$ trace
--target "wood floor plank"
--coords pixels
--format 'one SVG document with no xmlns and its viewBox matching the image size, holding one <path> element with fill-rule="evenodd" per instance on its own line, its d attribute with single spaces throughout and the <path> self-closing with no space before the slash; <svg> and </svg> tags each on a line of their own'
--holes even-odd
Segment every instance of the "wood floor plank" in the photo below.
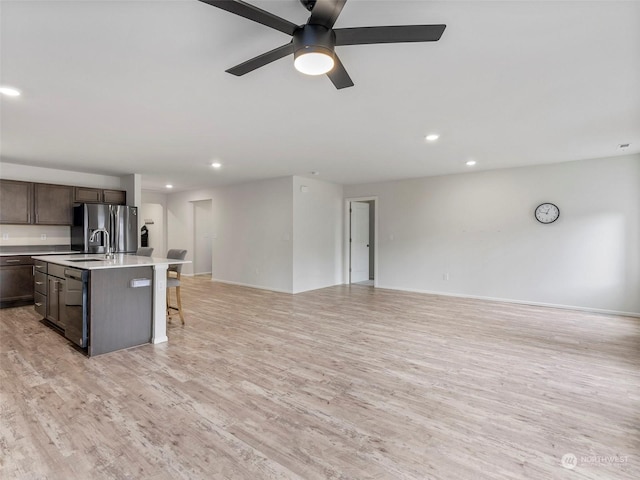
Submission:
<svg viewBox="0 0 640 480">
<path fill-rule="evenodd" d="M 182 292 L 186 324 L 168 323 L 169 343 L 143 346 L 92 358 L 83 357 L 63 336 L 42 324 L 31 306 L 0 310 L 0 478 L 5 479 L 322 479 L 538 479 L 637 480 L 640 476 L 640 320 L 636 318 L 377 289 L 364 286 L 336 286 L 294 296 L 184 277 Z M 560 465 L 564 454 L 575 454 L 578 464 L 572 471 Z"/>
</svg>

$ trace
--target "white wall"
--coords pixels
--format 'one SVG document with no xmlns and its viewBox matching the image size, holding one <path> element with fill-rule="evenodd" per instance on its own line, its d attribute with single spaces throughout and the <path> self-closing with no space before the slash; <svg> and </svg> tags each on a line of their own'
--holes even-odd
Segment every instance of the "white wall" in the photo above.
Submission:
<svg viewBox="0 0 640 480">
<path fill-rule="evenodd" d="M 292 248 L 293 222 L 292 177 L 287 177 L 233 186 L 219 189 L 214 200 L 214 217 L 213 279 L 287 292 L 292 292 L 293 253 Z"/>
<path fill-rule="evenodd" d="M 293 293 L 325 287 L 342 283 L 343 196 L 342 186 L 321 181 L 295 176 L 293 180 Z"/>
<path fill-rule="evenodd" d="M 80 186 L 110 189 L 121 189 L 121 178 L 116 176 L 98 175 L 39 167 L 21 165 L 2 162 L 0 166 L 0 178 L 30 182 Z M 8 246 L 13 245 L 70 245 L 70 228 L 66 226 L 22 225 L 0 225 L 0 245 Z M 8 235 L 9 239 L 3 239 L 3 235 Z M 42 239 L 43 234 L 46 238 Z"/>
<path fill-rule="evenodd" d="M 163 193 L 143 190 L 141 193 L 141 198 L 142 204 L 141 208 L 140 221 L 141 227 L 147 218 L 155 223 L 148 226 L 150 246 L 154 248 L 153 256 L 164 257 L 167 251 L 167 195 Z"/>
<path fill-rule="evenodd" d="M 198 201 L 212 199 L 214 194 L 214 189 L 201 189 L 191 191 L 174 193 L 166 195 L 166 224 L 167 236 L 166 249 L 187 249 L 187 254 L 186 259 L 193 262 L 194 236 L 194 211 L 193 202 Z M 182 274 L 191 275 L 194 273 L 193 268 L 193 263 L 185 264 L 182 269 Z M 148 198 L 145 194 L 145 199 Z"/>
<path fill-rule="evenodd" d="M 142 180 L 140 174 L 131 174 L 120 177 L 121 183 L 121 188 L 127 191 L 127 205 L 140 207 L 142 204 Z"/>
<path fill-rule="evenodd" d="M 378 287 L 482 297 L 640 314 L 640 155 L 550 165 L 443 176 L 367 185 L 344 186 L 345 197 L 378 196 L 379 244 Z M 562 210 L 559 220 L 551 225 L 543 225 L 534 220 L 533 211 L 538 204 L 548 201 L 554 203 Z"/>
<path fill-rule="evenodd" d="M 30 182 L 91 187 L 107 189 L 118 189 L 122 188 L 121 181 L 122 177 L 75 172 L 71 171 L 7 163 L 2 161 L 0 164 L 0 178 L 7 179 Z"/>
<path fill-rule="evenodd" d="M 212 203 L 210 199 L 193 202 L 194 214 L 194 253 L 193 268 L 195 274 L 208 274 L 212 273 L 213 258 L 212 255 L 212 230 L 213 232 Z"/>
<path fill-rule="evenodd" d="M 213 263 L 212 276 L 215 280 L 286 292 L 292 292 L 293 221 L 292 176 L 255 182 L 221 188 L 182 192 L 167 195 L 167 212 L 168 248 L 185 248 L 189 250 L 187 259 L 193 260 L 194 233 L 194 202 L 212 199 L 212 211 Z M 193 274 L 193 264 L 183 266 L 183 274 Z"/>
<path fill-rule="evenodd" d="M 141 225 L 146 225 L 148 232 L 148 246 L 154 248 L 152 255 L 156 257 L 165 257 L 166 255 L 167 249 L 165 245 L 165 209 L 163 205 L 156 203 L 143 203 L 141 207 L 140 220 Z M 148 224 L 144 222 L 149 222 Z"/>
</svg>

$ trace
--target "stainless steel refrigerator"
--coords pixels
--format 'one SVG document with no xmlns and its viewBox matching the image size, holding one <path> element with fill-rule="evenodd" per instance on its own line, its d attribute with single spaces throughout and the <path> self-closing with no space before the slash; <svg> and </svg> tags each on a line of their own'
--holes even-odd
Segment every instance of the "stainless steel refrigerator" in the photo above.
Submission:
<svg viewBox="0 0 640 480">
<path fill-rule="evenodd" d="M 74 221 L 71 231 L 72 250 L 76 250 L 88 253 L 106 253 L 104 233 L 99 232 L 94 241 L 90 241 L 90 237 L 94 230 L 103 228 L 109 232 L 109 239 L 113 253 L 136 253 L 138 246 L 138 224 L 137 207 L 129 206 L 102 204 L 79 204 L 74 207 Z"/>
</svg>

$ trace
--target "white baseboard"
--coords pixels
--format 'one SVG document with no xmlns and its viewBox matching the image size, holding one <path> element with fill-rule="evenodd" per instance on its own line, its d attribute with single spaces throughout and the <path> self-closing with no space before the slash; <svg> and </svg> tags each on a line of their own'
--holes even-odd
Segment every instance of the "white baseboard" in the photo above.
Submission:
<svg viewBox="0 0 640 480">
<path fill-rule="evenodd" d="M 508 303 L 555 308 L 605 314 L 635 317 L 640 318 L 640 312 L 629 312 L 613 310 L 601 309 L 580 306 L 556 304 L 531 301 L 482 296 L 461 294 L 456 293 L 432 291 L 427 290 L 402 288 L 380 285 L 376 285 L 376 288 L 427 294 L 453 297 L 474 299 Z"/>
<path fill-rule="evenodd" d="M 273 288 L 260 285 L 251 284 L 231 281 L 212 278 L 212 281 L 228 284 L 252 288 L 263 290 L 271 291 L 281 293 L 292 294 L 292 292 L 286 290 Z"/>
</svg>

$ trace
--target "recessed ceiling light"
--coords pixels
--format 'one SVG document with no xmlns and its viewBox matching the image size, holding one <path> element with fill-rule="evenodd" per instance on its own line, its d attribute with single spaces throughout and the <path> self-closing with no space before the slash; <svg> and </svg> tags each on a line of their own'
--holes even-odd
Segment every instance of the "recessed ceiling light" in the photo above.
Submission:
<svg viewBox="0 0 640 480">
<path fill-rule="evenodd" d="M 215 168 L 213 169 L 218 169 L 222 167 L 222 164 L 219 162 L 213 162 L 212 164 L 211 162 L 211 167 Z"/>
<path fill-rule="evenodd" d="M 0 94 L 13 97 L 20 96 L 21 92 L 15 88 L 9 87 L 3 86 L 5 87 L 0 87 Z"/>
<path fill-rule="evenodd" d="M 477 162 L 474 160 L 470 160 L 466 162 L 467 167 L 468 166 L 472 166 L 476 165 Z"/>
<path fill-rule="evenodd" d="M 441 135 L 434 133 L 426 135 L 425 139 L 430 142 L 436 141 L 439 137 Z"/>
<path fill-rule="evenodd" d="M 173 185 L 171 184 L 167 184 L 164 186 L 168 189 L 172 189 L 173 187 Z"/>
</svg>

